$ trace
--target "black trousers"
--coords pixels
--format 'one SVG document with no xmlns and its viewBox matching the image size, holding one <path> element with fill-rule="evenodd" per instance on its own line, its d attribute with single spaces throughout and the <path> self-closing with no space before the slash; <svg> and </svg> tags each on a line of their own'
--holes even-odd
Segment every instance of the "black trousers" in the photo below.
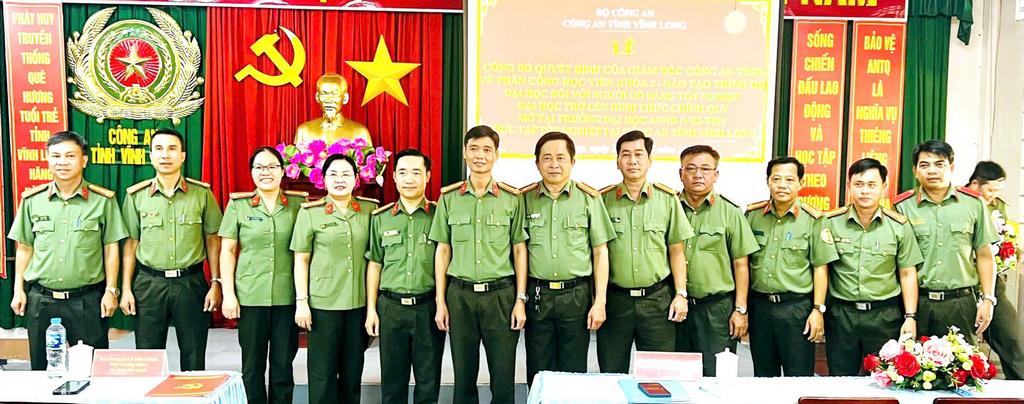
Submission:
<svg viewBox="0 0 1024 404">
<path fill-rule="evenodd" d="M 525 329 L 525 340 L 527 371 L 527 382 L 531 386 L 535 375 L 541 371 L 553 371 L 587 373 L 587 358 L 590 340 L 590 332 L 587 328 L 587 319 L 592 300 L 590 284 L 585 282 L 568 289 L 552 290 L 531 282 L 528 291 L 531 298 L 527 307 L 527 321 Z"/>
<path fill-rule="evenodd" d="M 631 351 L 634 341 L 638 351 L 674 352 L 676 333 L 676 324 L 668 320 L 669 309 L 673 296 L 672 288 L 667 286 L 642 297 L 632 297 L 626 292 L 609 288 L 606 306 L 607 320 L 597 332 L 597 354 L 601 373 L 628 373 L 631 360 Z"/>
<path fill-rule="evenodd" d="M 369 337 L 365 330 L 366 308 L 347 310 L 327 310 L 311 309 L 312 321 L 312 329 L 308 335 L 308 349 L 307 368 L 309 384 L 309 402 L 321 404 L 348 403 L 359 403 L 365 350 L 369 341 Z"/>
<path fill-rule="evenodd" d="M 898 339 L 901 326 L 904 321 L 901 309 L 894 305 L 863 311 L 837 303 L 828 305 L 825 324 L 826 340 L 826 353 L 830 376 L 855 376 L 861 373 L 864 357 L 868 354 L 877 354 L 882 346 L 890 339 Z"/>
<path fill-rule="evenodd" d="M 449 312 L 450 328 L 449 336 L 450 340 L 455 379 L 454 403 L 475 404 L 479 402 L 477 383 L 480 359 L 480 346 L 482 342 L 485 351 L 490 378 L 491 403 L 513 404 L 515 400 L 514 381 L 516 350 L 520 332 L 511 328 L 511 314 L 515 300 L 515 288 L 511 286 L 484 292 L 475 292 L 463 283 L 451 282 L 447 291 L 446 300 Z"/>
<path fill-rule="evenodd" d="M 294 381 L 292 364 L 298 350 L 298 328 L 294 321 L 295 305 L 283 305 L 279 306 L 241 306 L 241 315 L 238 321 L 238 339 L 242 355 L 242 375 L 247 397 L 248 403 L 268 403 L 291 404 L 293 400 Z M 269 358 L 269 390 L 264 376 L 267 368 Z"/>
<path fill-rule="evenodd" d="M 947 335 L 950 326 L 957 326 L 967 341 L 973 345 L 977 344 L 975 333 L 976 328 L 974 324 L 977 316 L 977 299 L 974 294 L 951 298 L 941 301 L 927 299 L 925 290 L 920 290 L 917 319 L 918 329 L 918 335 L 937 336 Z"/>
<path fill-rule="evenodd" d="M 778 303 L 774 303 L 755 295 L 750 298 L 749 327 L 750 345 L 755 377 L 781 377 L 783 373 L 787 376 L 814 376 L 815 344 L 807 340 L 808 336 L 803 334 L 807 319 L 814 307 L 811 295 Z"/>
<path fill-rule="evenodd" d="M 138 271 L 132 289 L 136 302 L 136 348 L 141 349 L 165 349 L 169 324 L 174 326 L 180 352 L 180 367 L 182 371 L 204 370 L 208 331 L 211 321 L 210 313 L 203 311 L 205 297 L 210 288 L 201 271 L 184 277 L 168 278 L 151 275 L 146 271 Z"/>
<path fill-rule="evenodd" d="M 716 355 L 728 348 L 731 352 L 736 353 L 737 341 L 730 336 L 729 329 L 730 319 L 734 309 L 734 298 L 732 292 L 728 292 L 728 296 L 721 295 L 706 299 L 704 303 L 690 301 L 687 319 L 676 325 L 677 331 L 675 342 L 675 348 L 677 352 L 693 352 L 702 354 L 703 374 L 709 377 L 716 375 Z"/>
<path fill-rule="evenodd" d="M 377 301 L 377 309 L 379 317 L 381 376 L 382 399 L 384 403 L 407 403 L 411 368 L 415 375 L 414 404 L 437 403 L 440 385 L 442 357 L 444 349 L 445 333 L 437 328 L 434 318 L 436 311 L 436 304 L 432 299 L 428 302 L 415 305 L 404 305 L 386 296 L 381 296 Z"/>
<path fill-rule="evenodd" d="M 45 370 L 47 366 L 45 339 L 46 330 L 50 325 L 50 318 L 61 318 L 61 324 L 66 328 L 68 348 L 75 345 L 80 341 L 97 349 L 105 349 L 109 348 L 108 331 L 108 318 L 101 318 L 101 302 L 104 292 L 102 285 L 70 299 L 56 299 L 50 294 L 45 293 L 30 284 L 26 284 L 27 300 L 25 308 L 31 367 L 32 370 Z"/>
<path fill-rule="evenodd" d="M 995 306 L 993 320 L 991 324 L 985 332 L 985 337 L 989 344 L 999 357 L 1001 364 L 1001 371 L 1007 380 L 1024 380 L 1024 334 L 1024 325 L 1020 321 L 1018 310 L 1014 306 L 1006 290 L 1007 275 L 1004 274 L 996 277 L 996 295 L 999 303 Z"/>
</svg>

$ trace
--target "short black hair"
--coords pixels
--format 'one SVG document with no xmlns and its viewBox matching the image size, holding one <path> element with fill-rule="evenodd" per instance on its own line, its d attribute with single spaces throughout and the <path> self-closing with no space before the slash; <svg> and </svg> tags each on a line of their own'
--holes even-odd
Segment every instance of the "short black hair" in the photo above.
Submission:
<svg viewBox="0 0 1024 404">
<path fill-rule="evenodd" d="M 689 155 L 708 154 L 712 156 L 715 161 L 716 166 L 718 165 L 720 158 L 720 154 L 710 146 L 706 145 L 694 145 L 686 148 L 681 152 L 679 156 L 681 160 Z"/>
<path fill-rule="evenodd" d="M 634 130 L 629 132 L 628 132 L 619 137 L 616 143 L 616 156 L 621 152 L 621 147 L 623 143 L 639 140 L 643 140 L 645 148 L 649 156 L 652 153 L 654 142 L 653 138 L 647 137 L 645 135 L 641 130 Z"/>
<path fill-rule="evenodd" d="M 848 170 L 848 179 L 852 179 L 852 175 L 860 174 L 872 169 L 877 169 L 882 179 L 883 183 L 887 182 L 888 169 L 879 161 L 872 158 L 864 158 L 859 160 L 858 160 L 851 165 Z"/>
<path fill-rule="evenodd" d="M 1006 172 L 999 164 L 992 161 L 979 161 L 969 179 L 968 182 L 978 181 L 979 185 L 983 185 L 991 181 L 1002 180 L 1006 178 Z"/>
<path fill-rule="evenodd" d="M 395 156 L 394 161 L 394 165 L 393 169 L 397 170 L 397 165 L 400 160 L 404 157 L 418 157 L 422 158 L 424 164 L 427 172 L 431 172 L 431 161 L 429 157 L 428 157 L 419 150 L 410 148 L 408 148 L 398 152 Z"/>
<path fill-rule="evenodd" d="M 544 144 L 550 141 L 563 140 L 565 141 L 571 159 L 575 161 L 575 153 L 576 155 L 575 145 L 572 139 L 566 134 L 562 132 L 548 132 L 539 138 L 535 146 L 534 155 L 535 153 L 535 162 L 539 162 L 540 151 Z"/>
<path fill-rule="evenodd" d="M 928 140 L 916 146 L 913 150 L 913 162 L 915 167 L 919 161 L 919 157 L 921 153 L 925 152 L 937 155 L 946 159 L 950 163 L 954 163 L 954 150 L 948 143 L 938 140 Z"/>
<path fill-rule="evenodd" d="M 782 165 L 791 164 L 795 165 L 797 168 L 798 179 L 802 180 L 805 172 L 805 168 L 803 164 L 797 159 L 793 157 L 789 156 L 778 156 L 768 162 L 766 172 L 766 178 L 770 178 L 772 173 L 773 168 L 778 165 Z"/>
<path fill-rule="evenodd" d="M 150 139 L 151 139 L 159 135 L 168 135 L 176 137 L 179 141 L 179 142 L 183 149 L 185 145 L 184 139 L 182 134 L 176 130 L 172 128 L 158 128 L 153 134 Z"/>
<path fill-rule="evenodd" d="M 359 170 L 353 158 L 345 154 L 330 154 L 325 160 L 321 168 L 321 172 L 325 172 L 335 161 L 342 160 L 348 163 L 352 168 L 354 174 L 358 176 Z"/>
<path fill-rule="evenodd" d="M 488 126 L 484 125 L 480 125 L 470 129 L 466 134 L 464 138 L 464 142 L 463 146 L 465 147 L 468 143 L 471 140 L 479 138 L 490 138 L 493 142 L 496 149 L 499 148 L 500 138 L 497 132 Z"/>
<path fill-rule="evenodd" d="M 258 148 L 254 150 L 250 157 L 249 162 L 249 167 L 252 168 L 254 164 L 255 157 L 261 153 L 266 152 L 270 153 L 279 163 L 283 169 L 284 164 L 284 160 L 280 153 L 275 148 L 268 146 L 264 146 Z"/>
<path fill-rule="evenodd" d="M 77 144 L 84 155 L 89 157 L 89 145 L 86 139 L 74 131 L 60 131 L 52 135 L 46 142 L 46 149 L 56 145 L 67 141 L 71 141 Z"/>
</svg>

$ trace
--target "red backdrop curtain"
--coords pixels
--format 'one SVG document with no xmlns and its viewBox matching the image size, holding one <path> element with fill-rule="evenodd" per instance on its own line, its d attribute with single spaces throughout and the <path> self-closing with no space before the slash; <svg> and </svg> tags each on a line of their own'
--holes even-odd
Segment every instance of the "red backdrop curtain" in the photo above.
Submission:
<svg viewBox="0 0 1024 404">
<path fill-rule="evenodd" d="M 435 13 L 406 13 L 225 8 L 209 8 L 208 19 L 206 97 L 203 149 L 203 180 L 211 183 L 213 192 L 224 207 L 230 192 L 247 191 L 254 188 L 248 167 L 248 155 L 258 146 L 292 143 L 296 127 L 303 122 L 320 116 L 321 112 L 314 99 L 317 79 L 325 72 L 339 73 L 349 81 L 350 102 L 341 108 L 344 116 L 368 126 L 374 144 L 394 153 L 408 147 L 420 149 L 434 161 L 434 174 L 427 191 L 428 197 L 435 200 L 441 184 L 443 46 L 442 14 Z M 291 61 L 294 53 L 287 37 L 278 27 L 288 28 L 301 40 L 306 52 L 307 62 L 301 73 L 302 85 L 270 87 L 251 78 L 235 81 L 234 74 L 249 64 L 270 75 L 280 74 L 266 55 L 257 57 L 249 47 L 263 35 L 277 31 L 281 38 L 276 46 L 286 61 Z M 408 100 L 408 107 L 384 93 L 361 107 L 367 80 L 343 62 L 373 60 L 380 35 L 384 37 L 393 61 L 422 64 L 400 81 Z M 385 176 L 384 199 L 391 202 L 397 198 L 389 166 Z M 214 324 L 226 325 L 218 312 Z"/>
</svg>

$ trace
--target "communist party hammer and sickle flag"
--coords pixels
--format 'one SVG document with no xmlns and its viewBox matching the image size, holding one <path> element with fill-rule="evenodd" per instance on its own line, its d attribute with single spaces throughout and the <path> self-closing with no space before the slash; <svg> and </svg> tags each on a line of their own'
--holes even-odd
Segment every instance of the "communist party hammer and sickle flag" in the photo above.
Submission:
<svg viewBox="0 0 1024 404">
<path fill-rule="evenodd" d="M 304 68 L 306 57 L 304 46 L 295 34 L 286 28 L 279 27 L 287 37 L 292 47 L 294 55 L 292 62 L 288 63 L 275 46 L 281 37 L 276 33 L 269 33 L 262 36 L 249 47 L 256 56 L 266 55 L 281 74 L 271 75 L 258 70 L 250 63 L 237 72 L 234 76 L 237 81 L 241 81 L 247 77 L 253 77 L 256 81 L 269 86 L 281 86 L 288 84 L 298 87 L 302 82 L 300 74 Z"/>
</svg>

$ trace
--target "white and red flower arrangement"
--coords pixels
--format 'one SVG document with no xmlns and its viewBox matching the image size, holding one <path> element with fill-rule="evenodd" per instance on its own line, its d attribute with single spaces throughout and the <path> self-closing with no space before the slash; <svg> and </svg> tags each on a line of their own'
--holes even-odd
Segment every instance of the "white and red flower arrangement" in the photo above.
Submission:
<svg viewBox="0 0 1024 404">
<path fill-rule="evenodd" d="M 951 327 L 949 333 L 942 337 L 922 336 L 917 341 L 904 334 L 899 340 L 889 340 L 880 350 L 878 355 L 869 354 L 863 361 L 863 367 L 879 386 L 898 389 L 919 390 L 952 390 L 969 386 L 980 391 L 985 380 L 989 380 L 996 376 L 997 368 L 987 357 L 974 346 L 968 343 L 956 327 Z"/>
</svg>

